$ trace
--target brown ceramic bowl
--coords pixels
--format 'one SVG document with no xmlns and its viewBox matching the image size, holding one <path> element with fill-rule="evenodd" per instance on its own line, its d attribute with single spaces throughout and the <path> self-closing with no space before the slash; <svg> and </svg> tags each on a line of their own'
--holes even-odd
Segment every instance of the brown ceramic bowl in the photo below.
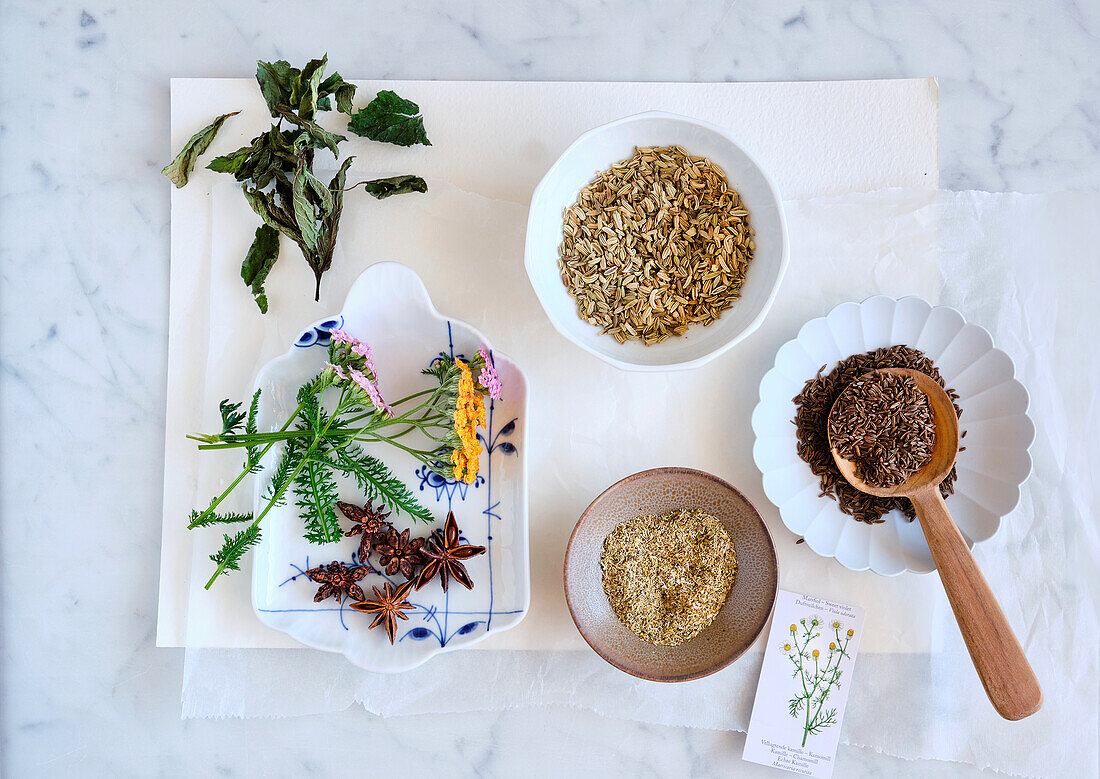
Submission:
<svg viewBox="0 0 1100 779">
<path fill-rule="evenodd" d="M 770 617 L 778 590 L 778 562 L 772 538 L 761 516 L 743 494 L 723 480 L 702 471 L 679 467 L 666 467 L 639 472 L 612 485 L 592 502 L 577 522 L 567 546 L 564 569 L 565 592 L 571 615 L 584 640 L 606 661 L 629 674 L 651 681 L 675 682 L 701 678 L 725 667 L 742 655 L 762 633 Z M 604 539 L 619 523 L 640 516 L 693 508 L 706 511 L 721 521 L 729 533 L 737 555 L 737 576 L 726 601 L 712 623 L 692 639 L 674 647 L 652 645 L 636 636 L 615 616 L 603 588 L 600 560 Z"/>
</svg>

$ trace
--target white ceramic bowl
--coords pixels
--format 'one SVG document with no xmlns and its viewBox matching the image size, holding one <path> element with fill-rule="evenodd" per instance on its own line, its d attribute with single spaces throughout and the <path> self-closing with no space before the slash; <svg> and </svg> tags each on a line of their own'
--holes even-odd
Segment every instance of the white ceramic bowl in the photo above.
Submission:
<svg viewBox="0 0 1100 779">
<path fill-rule="evenodd" d="M 1014 375 L 1014 365 L 1006 353 L 994 347 L 990 332 L 965 320 L 957 310 L 912 297 L 899 299 L 876 295 L 860 303 L 841 303 L 826 316 L 809 321 L 777 352 L 775 365 L 761 380 L 759 402 L 753 413 L 754 459 L 762 472 L 765 494 L 779 509 L 784 524 L 818 554 L 834 557 L 848 569 L 896 575 L 906 571 L 926 573 L 936 569 L 920 525 L 894 510 L 879 524 L 869 525 L 841 512 L 835 500 L 820 496 L 819 480 L 797 453 L 794 398 L 823 365 L 828 373 L 841 358 L 900 343 L 923 351 L 938 368 L 948 387 L 955 389 L 961 410 L 960 431 L 967 431 L 957 460 L 958 478 L 946 504 L 968 543 L 982 542 L 996 534 L 1002 518 L 1019 503 L 1020 488 L 1031 472 L 1030 446 L 1036 429 L 1027 414 L 1030 396 Z"/>
<path fill-rule="evenodd" d="M 659 112 L 649 112 L 613 121 L 583 134 L 559 158 L 535 189 L 529 213 L 525 257 L 526 270 L 537 296 L 556 330 L 580 347 L 611 364 L 625 370 L 662 371 L 700 367 L 756 330 L 771 306 L 787 265 L 788 250 L 785 220 L 777 188 L 757 162 L 721 128 L 701 121 Z M 706 327 L 693 326 L 683 335 L 648 347 L 635 340 L 621 344 L 578 316 L 575 301 L 562 282 L 558 268 L 558 250 L 563 237 L 563 210 L 575 202 L 580 190 L 600 172 L 633 155 L 635 146 L 681 145 L 688 153 L 707 157 L 722 168 L 747 207 L 751 226 L 756 232 L 754 257 L 748 268 L 740 299 L 715 322 Z"/>
</svg>

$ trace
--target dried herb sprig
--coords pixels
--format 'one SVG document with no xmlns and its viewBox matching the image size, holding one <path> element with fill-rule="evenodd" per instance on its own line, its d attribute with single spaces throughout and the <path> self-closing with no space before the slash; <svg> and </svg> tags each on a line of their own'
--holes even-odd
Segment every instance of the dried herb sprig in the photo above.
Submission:
<svg viewBox="0 0 1100 779">
<path fill-rule="evenodd" d="M 370 346 L 345 333 L 333 330 L 327 368 L 298 390 L 298 405 L 276 432 L 258 432 L 256 422 L 260 393 L 254 395 L 248 414 L 241 416 L 241 404 L 221 402 L 222 430 L 215 434 L 195 434 L 187 437 L 198 442 L 201 451 L 245 448 L 246 458 L 240 473 L 204 510 L 192 512 L 189 529 L 215 524 L 249 523 L 246 529 L 231 537 L 226 534 L 222 548 L 211 557 L 217 568 L 205 586 L 209 588 L 223 574 L 237 569 L 245 553 L 260 540 L 259 524 L 274 507 L 286 503 L 288 493 L 293 493 L 304 524 L 304 537 L 312 543 L 331 543 L 344 534 L 336 514 L 339 502 L 336 474 L 353 478 L 368 500 L 395 514 L 406 513 L 415 520 L 432 521 L 432 515 L 382 461 L 363 450 L 361 444 L 382 443 L 400 449 L 445 478 L 477 478 L 477 460 L 469 458 L 467 415 L 459 412 L 459 404 L 490 395 L 499 398 L 500 381 L 480 351 L 468 364 L 460 359 L 440 358 L 422 373 L 435 379 L 435 386 L 410 395 L 390 405 L 382 396 Z M 221 513 L 217 510 L 274 446 L 282 447 L 261 500 L 263 507 L 257 515 Z M 419 433 L 427 443 L 418 446 L 405 439 L 410 433 Z M 337 396 L 330 412 L 323 403 L 327 394 Z M 463 472 L 456 475 L 455 462 L 462 462 Z"/>
<path fill-rule="evenodd" d="M 198 156 L 205 152 L 226 120 L 240 112 L 236 111 L 216 117 L 211 123 L 191 137 L 169 165 L 162 169 L 162 173 L 172 181 L 178 189 L 187 184 L 196 160 Z"/>
<path fill-rule="evenodd" d="M 325 184 L 314 173 L 315 151 L 325 149 L 339 160 L 339 146 L 347 137 L 325 129 L 316 121 L 319 113 L 332 110 L 333 100 L 337 111 L 353 117 L 349 130 L 370 139 L 405 146 L 417 143 L 430 145 L 417 105 L 389 91 L 380 92 L 367 106 L 352 116 L 356 87 L 336 73 L 326 78 L 327 54 L 299 69 L 284 61 L 257 63 L 256 78 L 272 118 L 276 120 L 269 130 L 252 139 L 247 146 L 210 161 L 208 169 L 233 175 L 243 186 L 244 197 L 262 220 L 242 265 L 241 274 L 262 313 L 267 313 L 268 303 L 264 283 L 279 254 L 279 233 L 296 242 L 315 277 L 315 300 L 319 300 L 321 277 L 331 266 L 347 184 L 347 172 L 355 157 L 346 157 L 333 178 Z M 223 122 L 232 114 L 223 115 L 194 136 L 164 172 L 179 187 L 185 185 L 196 158 L 207 148 Z M 374 198 L 427 190 L 426 182 L 419 176 L 405 175 L 360 182 Z"/>
</svg>

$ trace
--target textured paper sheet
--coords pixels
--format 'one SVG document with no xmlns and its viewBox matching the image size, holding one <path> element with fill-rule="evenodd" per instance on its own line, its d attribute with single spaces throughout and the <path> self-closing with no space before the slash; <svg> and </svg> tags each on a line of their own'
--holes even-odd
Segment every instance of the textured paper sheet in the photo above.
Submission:
<svg viewBox="0 0 1100 779">
<path fill-rule="evenodd" d="M 533 448 L 586 464 L 585 480 L 567 484 L 568 472 L 542 478 L 532 469 L 532 566 L 535 577 L 532 617 L 553 614 L 552 627 L 541 631 L 536 620 L 481 646 L 576 646 L 578 640 L 564 613 L 559 580 L 549 573 L 559 565 L 568 529 L 590 497 L 634 467 L 660 464 L 681 453 L 660 444 L 672 434 L 657 432 L 653 441 L 612 423 L 652 414 L 646 393 L 670 386 L 668 376 L 613 376 L 617 392 L 607 392 L 606 369 L 555 334 L 538 306 L 522 269 L 522 239 L 529 195 L 547 168 L 577 135 L 607 120 L 658 108 L 726 125 L 771 172 L 785 197 L 806 197 L 895 186 L 937 186 L 937 86 L 932 79 L 917 80 L 736 84 L 659 84 L 471 82 L 358 82 L 361 96 L 392 87 L 421 105 L 434 146 L 404 149 L 352 139 L 344 152 L 359 155 L 352 172 L 363 178 L 411 172 L 425 176 L 433 189 L 425 199 L 409 196 L 380 203 L 355 194 L 347 197 L 338 256 L 316 305 L 305 296 L 310 282 L 291 246 L 271 277 L 272 315 L 246 320 L 256 326 L 256 365 L 225 365 L 216 361 L 218 347 L 252 309 L 236 272 L 257 222 L 225 177 L 199 170 L 186 188 L 172 192 L 172 268 L 164 504 L 158 646 L 294 646 L 288 638 L 264 628 L 250 613 L 247 576 L 227 577 L 213 593 L 201 593 L 198 581 L 211 548 L 184 529 L 187 508 L 202 501 L 226 472 L 201 463 L 183 435 L 209 421 L 220 397 L 241 395 L 258 367 L 281 351 L 302 325 L 338 310 L 351 279 L 373 261 L 396 258 L 421 272 L 439 309 L 479 326 L 532 373 L 532 416 L 544 426 L 532 441 Z M 216 155 L 239 147 L 267 126 L 267 113 L 252 79 L 175 79 L 172 84 L 173 149 L 220 112 L 245 109 L 225 125 L 209 152 Z M 688 451 L 680 460 L 741 480 L 756 477 L 749 446 L 734 449 L 716 438 L 712 457 Z M 558 398 L 568 407 L 599 408 L 595 426 L 572 425 L 554 409 Z M 581 404 L 553 392 L 555 371 L 571 370 Z M 693 376 L 691 385 L 724 397 L 724 387 L 707 385 L 721 374 Z M 748 377 L 732 393 L 749 403 Z M 483 280 L 476 290 L 464 280 L 474 268 Z M 761 352 L 753 357 L 761 367 L 770 356 Z"/>
<path fill-rule="evenodd" d="M 1100 240 L 1100 194 L 1030 195 L 893 191 L 787 204 L 793 262 L 772 314 L 758 333 L 689 383 L 652 383 L 649 411 L 678 407 L 708 409 L 707 424 L 681 420 L 720 452 L 685 461 L 731 479 L 760 507 L 776 538 L 783 587 L 865 607 L 868 619 L 858 667 L 858 688 L 849 700 L 840 740 L 909 759 L 956 760 L 1021 775 L 1095 776 L 1097 772 L 1097 632 L 1095 596 L 1100 568 L 1095 509 L 1099 475 L 1088 452 L 1100 435 L 1095 389 L 1100 385 L 1100 367 L 1092 353 L 1100 312 L 1090 299 L 1100 284 L 1100 266 L 1090 261 Z M 936 576 L 883 577 L 850 571 L 796 543 L 762 493 L 759 472 L 735 458 L 739 440 L 751 445 L 750 417 L 758 381 L 779 348 L 807 319 L 824 314 L 837 303 L 876 294 L 916 294 L 960 308 L 970 320 L 989 328 L 997 345 L 1008 353 L 1030 394 L 1037 435 L 1031 450 L 1035 466 L 1018 506 L 975 554 L 1044 687 L 1043 710 L 1018 724 L 1000 720 L 986 698 Z M 732 666 L 703 680 L 673 685 L 641 682 L 610 667 L 590 651 L 461 652 L 437 657 L 423 667 L 399 676 L 368 675 L 335 656 L 304 650 L 187 650 L 183 691 L 184 716 L 288 716 L 340 710 L 356 702 L 381 715 L 454 712 L 553 704 L 587 708 L 604 715 L 670 725 L 745 730 L 764 648 L 762 642 Z M 596 427 L 591 447 L 564 447 L 576 460 L 553 466 L 532 494 L 532 528 L 535 538 L 560 508 L 538 495 L 569 496 L 592 467 L 592 482 L 608 483 L 613 475 L 599 470 L 599 457 L 614 458 L 610 471 L 650 464 L 631 449 L 679 445 L 668 435 L 600 451 L 595 445 L 606 429 Z M 559 540 L 543 536 L 532 557 L 560 573 Z M 531 398 L 549 425 L 567 401 L 547 393 Z M 640 404 L 614 406 L 616 413 L 645 411 Z M 686 449 L 672 449 L 668 461 L 679 462 Z M 569 622 L 553 622 L 553 629 L 573 633 Z M 471 687 L 462 682 L 470 677 L 492 681 Z M 577 508 L 568 496 L 562 515 Z"/>
</svg>

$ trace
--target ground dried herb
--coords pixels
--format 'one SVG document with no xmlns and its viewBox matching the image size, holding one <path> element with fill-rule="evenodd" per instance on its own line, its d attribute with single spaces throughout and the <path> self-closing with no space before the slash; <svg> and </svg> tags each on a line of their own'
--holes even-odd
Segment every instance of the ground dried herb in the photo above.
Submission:
<svg viewBox="0 0 1100 779">
<path fill-rule="evenodd" d="M 718 520 L 702 511 L 692 509 L 672 512 L 661 516 L 642 516 L 619 524 L 605 540 L 601 557 L 604 590 L 616 615 L 633 632 L 647 642 L 658 645 L 675 646 L 691 639 L 711 623 L 725 602 L 736 573 L 736 554 L 729 535 Z"/>
</svg>

